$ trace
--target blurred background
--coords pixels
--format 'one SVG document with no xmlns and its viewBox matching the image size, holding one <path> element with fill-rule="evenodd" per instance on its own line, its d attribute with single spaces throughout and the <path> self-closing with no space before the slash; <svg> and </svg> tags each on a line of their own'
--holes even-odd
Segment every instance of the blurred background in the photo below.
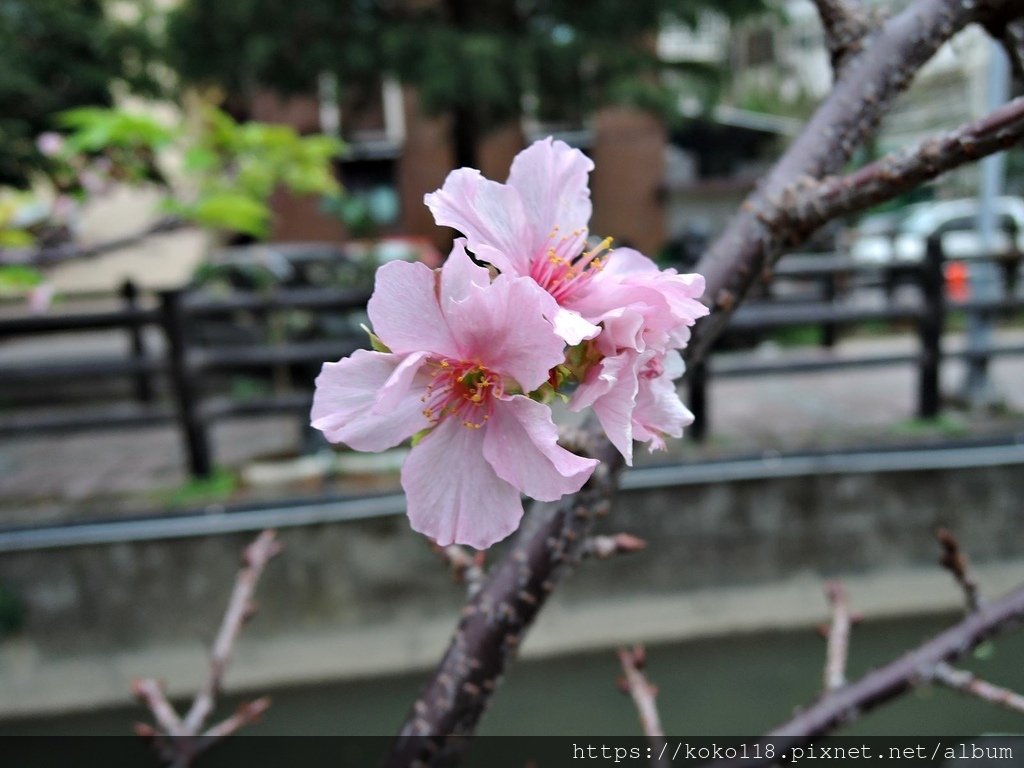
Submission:
<svg viewBox="0 0 1024 768">
<path fill-rule="evenodd" d="M 455 233 L 435 225 L 422 200 L 461 165 L 502 181 L 516 152 L 550 134 L 594 158 L 592 232 L 640 249 L 664 266 L 688 271 L 832 86 L 831 61 L 810 0 L 571 2 L 555 0 L 307 0 L 299 5 L 262 0 L 6 0 L 0 7 L 0 591 L 0 733 L 122 733 L 144 713 L 130 704 L 130 679 L 155 674 L 178 696 L 195 689 L 245 541 L 264 526 L 279 527 L 288 548 L 266 572 L 259 617 L 243 638 L 227 684 L 231 692 L 278 691 L 262 733 L 392 733 L 444 645 L 465 593 L 406 520 L 397 477 L 405 449 L 369 455 L 329 446 L 307 425 L 313 380 L 321 365 L 367 345 L 365 306 L 377 265 L 396 258 L 440 265 Z M 615 690 L 614 644 L 647 640 L 669 732 L 732 733 L 763 731 L 817 691 L 824 648 L 811 628 L 826 615 L 822 578 L 842 575 L 867 623 L 855 630 L 851 673 L 888 659 L 949 619 L 961 596 L 935 563 L 937 526 L 955 530 L 993 592 L 1021 580 L 1024 416 L 1021 254 L 1024 247 L 1024 152 L 1019 149 L 955 172 L 863 216 L 830 224 L 761 281 L 706 364 L 680 390 L 698 419 L 685 438 L 627 472 L 609 526 L 649 540 L 644 553 L 582 567 L 540 622 L 484 730 L 493 733 L 635 732 L 630 703 Z M 927 65 L 855 163 L 864 163 L 985 113 L 1023 88 L 982 29 L 967 29 Z M 861 721 L 859 733 L 948 733 L 1020 727 L 1013 718 L 938 690 Z M 972 662 L 1006 684 L 1021 686 L 1020 640 L 1007 639 Z M 886 13 L 909 3 L 872 2 Z"/>
</svg>

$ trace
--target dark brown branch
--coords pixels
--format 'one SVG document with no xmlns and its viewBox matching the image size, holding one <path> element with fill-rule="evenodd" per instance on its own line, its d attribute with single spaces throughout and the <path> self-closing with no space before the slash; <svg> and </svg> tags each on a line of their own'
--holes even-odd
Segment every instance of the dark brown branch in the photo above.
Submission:
<svg viewBox="0 0 1024 768">
<path fill-rule="evenodd" d="M 617 555 L 633 553 L 645 549 L 647 545 L 646 541 L 629 533 L 620 533 L 612 535 L 598 535 L 589 537 L 584 543 L 581 556 L 599 559 L 607 559 Z"/>
<path fill-rule="evenodd" d="M 551 503 L 535 503 L 511 550 L 490 571 L 483 586 L 465 607 L 455 633 L 435 673 L 412 708 L 386 765 L 405 768 L 419 761 L 427 765 L 442 762 L 465 745 L 449 737 L 470 734 L 474 730 L 509 662 L 515 657 L 523 637 L 561 577 L 578 561 L 596 518 L 606 508 L 622 463 L 621 455 L 604 439 L 586 451 L 602 462 L 579 494 Z"/>
<path fill-rule="evenodd" d="M 282 548 L 273 530 L 265 530 L 244 550 L 242 567 L 239 572 L 219 631 L 210 655 L 209 672 L 186 717 L 182 720 L 167 700 L 159 683 L 151 678 L 133 682 L 133 692 L 151 710 L 159 729 L 141 723 L 135 726 L 136 733 L 152 741 L 161 759 L 173 768 L 188 768 L 196 756 L 220 739 L 259 719 L 270 705 L 269 697 L 242 704 L 234 714 L 204 732 L 205 724 L 214 707 L 234 646 L 242 627 L 255 611 L 253 596 L 260 577 L 266 565 Z"/>
<path fill-rule="evenodd" d="M 188 221 L 175 217 L 165 217 L 134 233 L 102 242 L 91 246 L 82 246 L 73 242 L 64 243 L 39 249 L 0 249 L 0 265 L 25 265 L 37 267 L 46 267 L 73 260 L 93 258 L 137 244 L 154 235 L 177 231 L 192 225 Z"/>
<path fill-rule="evenodd" d="M 664 733 L 656 702 L 658 691 L 657 687 L 649 681 L 644 671 L 646 664 L 646 653 L 644 648 L 638 645 L 631 649 L 621 648 L 617 652 L 624 675 L 618 681 L 619 690 L 631 697 L 637 710 L 643 734 L 651 741 L 652 754 L 661 755 L 661 749 Z M 652 765 L 665 765 L 658 759 L 653 759 Z"/>
<path fill-rule="evenodd" d="M 691 365 L 702 358 L 752 284 L 779 255 L 783 245 L 796 243 L 810 231 L 765 223 L 780 219 L 773 211 L 782 208 L 781 198 L 799 178 L 820 179 L 842 168 L 859 145 L 875 131 L 880 120 L 920 68 L 943 43 L 972 21 L 988 21 L 999 14 L 1015 17 L 1024 12 L 1014 0 L 918 0 L 871 35 L 871 44 L 849 56 L 834 88 L 801 133 L 696 268 L 707 280 L 706 302 L 716 311 L 699 323 L 686 354 Z M 491 571 L 483 587 L 468 604 L 446 652 L 420 698 L 415 702 L 389 760 L 389 766 L 408 766 L 418 759 L 427 766 L 443 761 L 457 746 L 449 737 L 472 732 L 522 638 L 567 567 L 577 562 L 594 517 L 607 506 L 622 461 L 617 453 L 595 430 L 590 430 L 591 454 L 605 462 L 581 493 L 552 504 L 538 504 L 510 552 Z"/>
<path fill-rule="evenodd" d="M 859 2 L 847 0 L 814 0 L 824 29 L 826 43 L 829 50 L 834 72 L 838 73 L 848 58 L 860 50 L 864 39 L 872 29 L 872 21 Z"/>
<path fill-rule="evenodd" d="M 935 666 L 932 676 L 933 680 L 963 694 L 975 697 L 987 702 L 1019 713 L 1024 714 L 1024 696 L 1012 690 L 994 685 L 967 671 L 956 669 L 945 663 L 941 663 Z"/>
<path fill-rule="evenodd" d="M 988 638 L 1024 620 L 1024 585 L 1007 595 L 982 607 L 955 625 L 928 640 L 916 649 L 873 671 L 858 680 L 828 694 L 767 735 L 780 750 L 807 743 L 853 721 L 860 715 L 916 686 L 929 682 L 938 664 L 961 658 Z"/>
<path fill-rule="evenodd" d="M 770 207 L 762 216 L 762 221 L 773 230 L 786 231 L 796 238 L 801 238 L 831 219 L 857 212 L 907 191 L 952 169 L 1012 146 L 1024 139 L 1024 96 L 1006 103 L 983 118 L 929 139 L 909 149 L 891 154 L 869 164 L 846 176 L 826 178 L 819 182 L 808 180 L 789 189 L 782 196 L 780 205 Z"/>
<path fill-rule="evenodd" d="M 775 165 L 698 264 L 696 271 L 706 276 L 706 302 L 715 310 L 698 324 L 686 357 L 689 362 L 698 362 L 729 321 L 729 317 L 754 281 L 777 260 L 783 246 L 799 243 L 811 233 L 807 229 L 776 224 L 776 211 L 785 207 L 783 197 L 800 178 L 818 180 L 839 170 L 851 157 L 855 149 L 874 133 L 880 120 L 922 66 L 943 43 L 972 21 L 987 21 L 999 13 L 1018 18 L 1024 11 L 1015 0 L 989 0 L 973 4 L 954 0 L 919 0 L 885 22 L 871 38 L 871 45 L 849 57 L 834 86 L 801 133 Z"/>
<path fill-rule="evenodd" d="M 936 536 L 941 546 L 943 551 L 939 561 L 940 565 L 951 573 L 963 592 L 967 609 L 969 612 L 977 610 L 981 604 L 978 584 L 970 568 L 968 559 L 962 551 L 957 539 L 949 530 L 942 528 L 937 531 Z"/>
<path fill-rule="evenodd" d="M 832 611 L 832 619 L 827 638 L 826 662 L 824 673 L 824 690 L 829 691 L 842 687 L 846 682 L 846 668 L 852 619 L 849 609 L 845 588 L 839 581 L 832 581 L 825 584 L 825 593 Z"/>
</svg>

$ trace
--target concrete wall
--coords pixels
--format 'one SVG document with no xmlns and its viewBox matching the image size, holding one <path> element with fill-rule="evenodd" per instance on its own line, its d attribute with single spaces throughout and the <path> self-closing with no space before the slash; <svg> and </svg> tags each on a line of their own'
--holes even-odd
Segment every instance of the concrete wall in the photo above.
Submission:
<svg viewBox="0 0 1024 768">
<path fill-rule="evenodd" d="M 619 494 L 611 518 L 601 524 L 609 531 L 628 531 L 649 540 L 647 552 L 591 566 L 568 582 L 559 597 L 566 605 L 674 593 L 712 587 L 759 585 L 809 574 L 825 576 L 933 565 L 938 552 L 932 534 L 938 525 L 955 530 L 976 563 L 1008 561 L 1024 557 L 1023 476 L 1015 466 L 982 469 L 813 477 L 672 488 Z M 0 555 L 0 582 L 24 601 L 29 613 L 24 631 L 6 641 L 47 657 L 122 650 L 213 637 L 247 535 L 162 541 Z M 256 636 L 386 625 L 404 626 L 455 615 L 462 596 L 422 538 L 410 531 L 402 516 L 368 521 L 281 531 L 288 549 L 269 567 L 259 592 L 261 615 L 250 631 Z"/>
</svg>

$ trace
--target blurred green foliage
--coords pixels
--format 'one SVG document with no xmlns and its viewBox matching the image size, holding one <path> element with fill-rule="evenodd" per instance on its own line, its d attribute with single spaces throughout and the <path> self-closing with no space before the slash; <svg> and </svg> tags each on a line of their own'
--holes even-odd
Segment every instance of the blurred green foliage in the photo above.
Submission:
<svg viewBox="0 0 1024 768">
<path fill-rule="evenodd" d="M 302 195 L 335 195 L 341 191 L 333 173 L 332 160 L 343 150 L 338 139 L 317 135 L 304 137 L 288 126 L 259 123 L 239 123 L 225 113 L 211 107 L 206 110 L 198 130 L 187 130 L 185 126 L 168 127 L 151 117 L 122 110 L 93 107 L 73 110 L 60 116 L 61 125 L 70 131 L 58 159 L 72 167 L 81 167 L 86 159 L 103 156 L 113 178 L 130 183 L 161 183 L 171 191 L 163 206 L 167 212 L 205 227 L 260 237 L 266 236 L 271 216 L 269 198 L 279 186 Z M 161 153 L 171 149 L 182 154 L 187 188 L 172 191 L 161 168 Z"/>
<path fill-rule="evenodd" d="M 110 85 L 120 80 L 137 93 L 151 93 L 157 90 L 157 83 L 150 75 L 148 64 L 156 54 L 159 45 L 145 25 L 115 22 L 105 14 L 103 0 L 3 0 L 0 4 L 0 49 L 3 53 L 3 65 L 0 69 L 0 184 L 26 188 L 31 175 L 47 166 L 35 143 L 36 135 L 55 128 L 54 115 L 77 106 L 110 104 Z"/>
<path fill-rule="evenodd" d="M 712 68 L 697 66 L 679 67 L 682 78 L 661 78 L 665 66 L 655 55 L 653 40 L 658 29 L 668 21 L 694 25 L 709 8 L 732 18 L 764 10 L 765 0 L 596 0 L 585 4 L 569 0 L 458 0 L 374 2 L 367 0 L 307 0 L 299 5 L 284 5 L 271 0 L 185 0 L 168 20 L 168 60 L 187 82 L 218 86 L 228 97 L 241 95 L 249 100 L 261 86 L 285 93 L 310 93 L 320 73 L 333 73 L 345 87 L 358 88 L 388 72 L 417 87 L 425 107 L 432 111 L 470 111 L 481 130 L 520 115 L 526 93 L 533 97 L 538 115 L 548 119 L 573 119 L 606 102 L 625 102 L 668 114 L 674 113 L 675 89 L 716 74 Z"/>
</svg>

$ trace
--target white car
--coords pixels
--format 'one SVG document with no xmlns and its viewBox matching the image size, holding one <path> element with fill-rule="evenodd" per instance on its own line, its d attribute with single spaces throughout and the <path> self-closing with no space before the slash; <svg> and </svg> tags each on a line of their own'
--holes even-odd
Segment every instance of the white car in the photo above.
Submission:
<svg viewBox="0 0 1024 768">
<path fill-rule="evenodd" d="M 855 262 L 881 268 L 886 272 L 886 285 L 890 290 L 905 275 L 910 273 L 924 258 L 928 239 L 933 235 L 940 236 L 945 258 L 952 261 L 974 259 L 989 254 L 998 255 L 1004 270 L 1004 279 L 1007 287 L 1013 287 L 1024 246 L 1024 199 L 1005 196 L 995 200 L 996 225 L 991 248 L 985 248 L 977 228 L 979 201 L 975 198 L 916 204 L 893 213 L 880 214 L 864 218 L 854 236 L 849 255 Z"/>
</svg>

